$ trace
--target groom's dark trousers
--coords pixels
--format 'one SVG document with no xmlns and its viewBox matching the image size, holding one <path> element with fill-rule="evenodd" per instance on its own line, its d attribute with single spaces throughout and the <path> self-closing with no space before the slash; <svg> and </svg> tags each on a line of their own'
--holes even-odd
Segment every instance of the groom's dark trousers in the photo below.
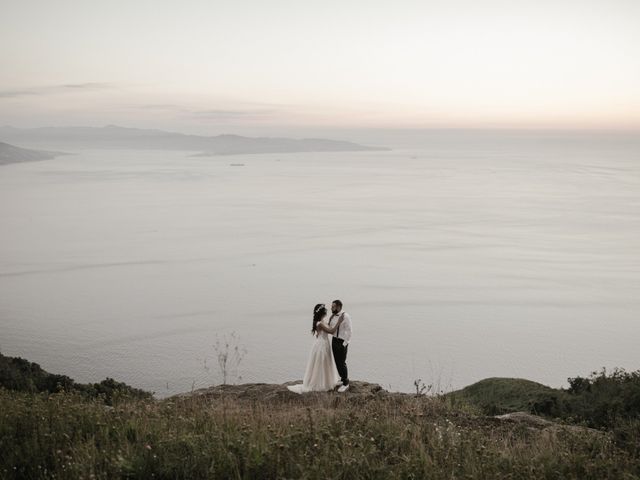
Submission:
<svg viewBox="0 0 640 480">
<path fill-rule="evenodd" d="M 334 336 L 332 340 L 332 348 L 333 354 L 337 369 L 342 381 L 343 385 L 349 385 L 348 372 L 346 361 L 348 346 L 343 346 L 343 340 L 338 338 Z"/>
</svg>

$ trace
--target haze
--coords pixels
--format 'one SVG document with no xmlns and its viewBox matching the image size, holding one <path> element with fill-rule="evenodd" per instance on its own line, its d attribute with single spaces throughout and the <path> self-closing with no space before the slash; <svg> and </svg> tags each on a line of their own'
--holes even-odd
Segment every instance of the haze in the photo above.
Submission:
<svg viewBox="0 0 640 480">
<path fill-rule="evenodd" d="M 284 1 L 109 1 L 3 1 L 0 10 L 4 21 L 0 37 L 0 123 L 18 126 L 123 124 L 127 126 L 152 127 L 197 133 L 223 133 L 290 132 L 294 128 L 318 129 L 330 127 L 371 128 L 486 127 L 637 129 L 640 124 L 640 2 L 631 0 L 539 2 L 489 1 L 304 2 Z"/>
</svg>

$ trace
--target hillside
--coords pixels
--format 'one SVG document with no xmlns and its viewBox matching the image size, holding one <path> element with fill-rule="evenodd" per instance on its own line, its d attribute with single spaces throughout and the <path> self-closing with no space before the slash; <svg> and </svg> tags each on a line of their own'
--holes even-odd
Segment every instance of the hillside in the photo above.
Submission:
<svg viewBox="0 0 640 480">
<path fill-rule="evenodd" d="M 128 128 L 110 125 L 103 127 L 47 127 L 28 129 L 22 129 L 6 126 L 0 128 L 0 137 L 17 143 L 58 148 L 127 149 L 180 150 L 201 152 L 200 155 L 220 155 L 274 153 L 348 151 L 365 151 L 386 150 L 386 148 L 366 146 L 346 141 L 314 138 L 299 139 L 260 137 L 247 137 L 235 135 L 199 136 L 159 130 Z"/>
<path fill-rule="evenodd" d="M 388 392 L 376 384 L 356 381 L 345 395 L 334 392 L 299 395 L 289 392 L 285 385 L 253 384 L 216 386 L 160 400 L 133 395 L 124 390 L 107 405 L 101 395 L 88 396 L 79 391 L 56 388 L 56 392 L 0 388 L 0 475 L 4 478 L 167 478 L 214 478 L 403 479 L 410 478 L 449 479 L 574 479 L 635 478 L 640 474 L 640 454 L 634 441 L 621 441 L 616 430 L 603 432 L 575 425 L 567 425 L 521 413 L 495 417 L 481 414 L 474 408 L 444 396 L 435 397 Z M 29 376 L 28 362 L 20 364 L 24 375 Z M 5 362 L 12 374 L 13 363 Z"/>
<path fill-rule="evenodd" d="M 565 391 L 549 387 L 529 380 L 512 378 L 487 378 L 457 391 L 448 394 L 451 400 L 470 404 L 476 406 L 485 414 L 494 415 L 518 411 L 522 411 L 546 415 L 553 415 L 558 412 L 554 409 L 568 395 Z"/>
<path fill-rule="evenodd" d="M 54 158 L 63 153 L 57 152 L 53 152 L 34 150 L 22 148 L 2 142 L 0 142 L 0 165 L 5 165 L 13 163 L 27 162 L 45 160 Z"/>
<path fill-rule="evenodd" d="M 351 394 L 324 393 L 301 396 L 288 392 L 284 386 L 242 386 L 220 389 L 214 394 L 187 395 L 161 401 L 124 399 L 108 409 L 96 399 L 89 400 L 72 393 L 37 395 L 0 390 L 0 411 L 6 412 L 0 419 L 0 464 L 6 478 L 124 478 L 308 478 L 312 479 L 417 478 L 449 479 L 454 478 L 519 479 L 562 478 L 599 479 L 640 473 L 640 460 L 614 445 L 607 436 L 581 429 L 570 429 L 551 423 L 524 423 L 477 415 L 436 398 L 391 394 L 365 384 L 355 384 Z"/>
</svg>

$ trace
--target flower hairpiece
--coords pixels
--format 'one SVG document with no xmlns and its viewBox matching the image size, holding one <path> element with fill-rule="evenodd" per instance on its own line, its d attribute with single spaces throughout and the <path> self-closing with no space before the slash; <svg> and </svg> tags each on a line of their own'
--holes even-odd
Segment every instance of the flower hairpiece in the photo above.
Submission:
<svg viewBox="0 0 640 480">
<path fill-rule="evenodd" d="M 321 310 L 324 308 L 325 308 L 325 304 L 321 304 L 315 309 L 314 313 L 316 314 Z"/>
</svg>

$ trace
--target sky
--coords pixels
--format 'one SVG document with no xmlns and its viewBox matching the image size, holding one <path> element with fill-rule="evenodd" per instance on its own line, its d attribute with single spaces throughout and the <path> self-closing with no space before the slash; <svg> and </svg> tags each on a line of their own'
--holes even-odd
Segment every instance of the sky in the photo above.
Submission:
<svg viewBox="0 0 640 480">
<path fill-rule="evenodd" d="M 640 129 L 640 0 L 449 0 L 445 1 L 275 0 L 108 0 L 0 0 L 0 124 L 27 127 L 51 125 L 117 125 L 160 128 L 196 133 L 255 132 L 294 127 L 395 128 L 567 128 Z"/>
</svg>

